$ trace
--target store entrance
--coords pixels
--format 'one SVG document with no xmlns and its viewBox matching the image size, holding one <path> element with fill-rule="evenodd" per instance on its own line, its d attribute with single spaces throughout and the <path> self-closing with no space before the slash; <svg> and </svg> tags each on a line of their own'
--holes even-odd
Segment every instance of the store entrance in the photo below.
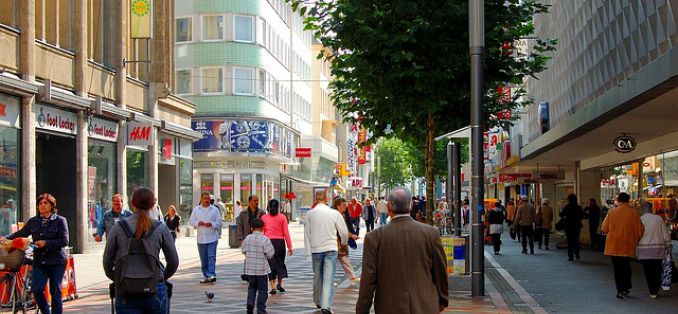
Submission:
<svg viewBox="0 0 678 314">
<path fill-rule="evenodd" d="M 174 205 L 177 207 L 178 196 L 177 179 L 177 171 L 176 166 L 172 165 L 166 165 L 160 164 L 158 167 L 158 193 L 157 191 L 158 202 L 161 207 L 163 215 L 167 213 L 167 209 L 169 205 Z"/>
<path fill-rule="evenodd" d="M 37 194 L 48 193 L 53 195 L 57 201 L 58 214 L 65 217 L 68 221 L 70 245 L 74 247 L 76 253 L 80 248 L 75 248 L 75 240 L 77 232 L 84 232 L 84 230 L 76 230 L 76 223 L 77 200 L 76 181 L 76 142 L 74 138 L 67 137 L 44 133 L 36 132 L 36 170 Z"/>
</svg>

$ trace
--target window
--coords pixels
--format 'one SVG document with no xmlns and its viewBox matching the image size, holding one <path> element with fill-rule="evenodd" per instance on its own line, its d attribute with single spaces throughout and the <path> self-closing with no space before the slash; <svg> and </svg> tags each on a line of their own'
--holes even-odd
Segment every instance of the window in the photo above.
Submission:
<svg viewBox="0 0 678 314">
<path fill-rule="evenodd" d="M 220 16 L 202 16 L 202 40 L 209 41 L 220 40 L 224 40 L 224 17 L 219 15 Z"/>
<path fill-rule="evenodd" d="M 259 90 L 258 92 L 259 96 L 264 97 L 266 97 L 266 73 L 264 70 L 260 70 L 259 73 Z"/>
<path fill-rule="evenodd" d="M 280 87 L 279 85 L 280 85 L 278 81 L 277 80 L 274 84 L 273 89 L 274 97 L 276 105 L 279 105 L 280 103 L 280 90 L 279 92 Z"/>
<path fill-rule="evenodd" d="M 192 41 L 192 18 L 181 18 L 176 20 L 176 43 L 183 42 L 188 42 Z"/>
<path fill-rule="evenodd" d="M 233 75 L 234 78 L 233 83 L 233 94 L 242 95 L 254 95 L 254 70 L 246 68 L 233 68 Z"/>
<path fill-rule="evenodd" d="M 254 18 L 251 16 L 242 16 L 234 15 L 234 41 L 241 42 L 254 43 Z"/>
<path fill-rule="evenodd" d="M 175 90 L 177 94 L 192 94 L 192 72 L 189 68 L 189 70 L 178 70 L 176 74 L 176 83 Z"/>
<path fill-rule="evenodd" d="M 219 94 L 224 92 L 223 79 L 223 68 L 203 68 L 201 75 L 201 90 L 203 94 Z"/>
</svg>

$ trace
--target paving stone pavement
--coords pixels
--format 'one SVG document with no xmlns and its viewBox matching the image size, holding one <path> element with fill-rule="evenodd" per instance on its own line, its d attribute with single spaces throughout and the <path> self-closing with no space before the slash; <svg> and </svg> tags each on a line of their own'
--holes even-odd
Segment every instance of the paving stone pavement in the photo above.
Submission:
<svg viewBox="0 0 678 314">
<path fill-rule="evenodd" d="M 194 259 L 181 265 L 179 270 L 171 280 L 174 285 L 174 295 L 171 301 L 171 313 L 190 313 L 207 312 L 230 313 L 244 313 L 246 306 L 247 284 L 239 279 L 242 272 L 244 258 L 239 249 L 220 249 L 217 260 L 217 283 L 210 285 L 198 284 L 201 277 L 199 261 Z M 294 243 L 295 247 L 294 255 L 286 259 L 290 277 L 284 283 L 286 294 L 269 296 L 267 304 L 269 313 L 319 313 L 312 300 L 312 285 L 313 277 L 312 264 L 309 257 L 303 256 L 303 239 L 296 238 Z M 65 312 L 92 313 L 103 313 L 110 312 L 110 302 L 107 283 L 103 282 L 84 289 L 79 299 L 65 303 Z M 472 298 L 468 290 L 450 291 L 450 307 L 445 312 L 466 313 L 503 313 L 494 304 L 490 297 Z M 332 309 L 336 313 L 355 313 L 355 304 L 358 293 L 357 287 L 349 287 L 348 281 L 339 264 L 337 266 L 335 295 Z M 359 242 L 359 248 L 351 251 L 350 258 L 359 275 L 362 250 L 362 243 Z M 207 302 L 205 291 L 216 293 L 212 303 Z M 491 283 L 487 281 L 488 291 L 493 289 Z M 291 234 L 299 234 L 297 227 Z M 451 281 L 458 280 L 451 276 Z"/>
</svg>

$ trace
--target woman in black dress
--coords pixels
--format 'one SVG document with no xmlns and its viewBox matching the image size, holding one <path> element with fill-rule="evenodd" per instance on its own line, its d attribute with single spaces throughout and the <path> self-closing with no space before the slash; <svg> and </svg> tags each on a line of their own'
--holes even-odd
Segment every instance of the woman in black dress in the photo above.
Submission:
<svg viewBox="0 0 678 314">
<path fill-rule="evenodd" d="M 180 224 L 181 220 L 181 217 L 177 215 L 175 206 L 170 204 L 167 211 L 167 215 L 164 216 L 164 221 L 170 231 L 171 234 L 174 239 L 176 239 Z"/>
</svg>

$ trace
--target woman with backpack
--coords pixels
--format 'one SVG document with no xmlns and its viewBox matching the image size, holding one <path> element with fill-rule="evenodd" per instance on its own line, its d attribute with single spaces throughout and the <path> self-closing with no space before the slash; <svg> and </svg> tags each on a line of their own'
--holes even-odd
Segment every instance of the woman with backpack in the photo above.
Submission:
<svg viewBox="0 0 678 314">
<path fill-rule="evenodd" d="M 113 226 L 106 245 L 103 258 L 104 269 L 107 277 L 115 282 L 115 304 L 116 312 L 141 311 L 145 313 L 156 313 L 160 314 L 169 313 L 168 305 L 169 303 L 166 282 L 177 270 L 179 261 L 173 238 L 166 225 L 150 218 L 149 212 L 155 208 L 155 195 L 150 189 L 142 187 L 135 191 L 131 201 L 134 212 L 132 216 L 120 221 Z M 167 264 L 164 268 L 159 259 L 160 250 L 162 250 Z M 148 263 L 149 259 L 154 263 Z"/>
<path fill-rule="evenodd" d="M 33 273 L 31 289 L 40 312 L 47 314 L 53 313 L 58 314 L 63 313 L 62 291 L 62 279 L 66 268 L 67 258 L 65 248 L 69 242 L 69 235 L 66 217 L 57 215 L 57 201 L 51 194 L 45 193 L 37 197 L 38 215 L 29 219 L 22 229 L 5 237 L 10 240 L 20 237 L 24 238 L 31 236 L 36 249 L 34 250 Z M 49 290 L 52 296 L 59 296 L 51 298 L 51 312 L 43 289 L 49 280 Z"/>
</svg>

